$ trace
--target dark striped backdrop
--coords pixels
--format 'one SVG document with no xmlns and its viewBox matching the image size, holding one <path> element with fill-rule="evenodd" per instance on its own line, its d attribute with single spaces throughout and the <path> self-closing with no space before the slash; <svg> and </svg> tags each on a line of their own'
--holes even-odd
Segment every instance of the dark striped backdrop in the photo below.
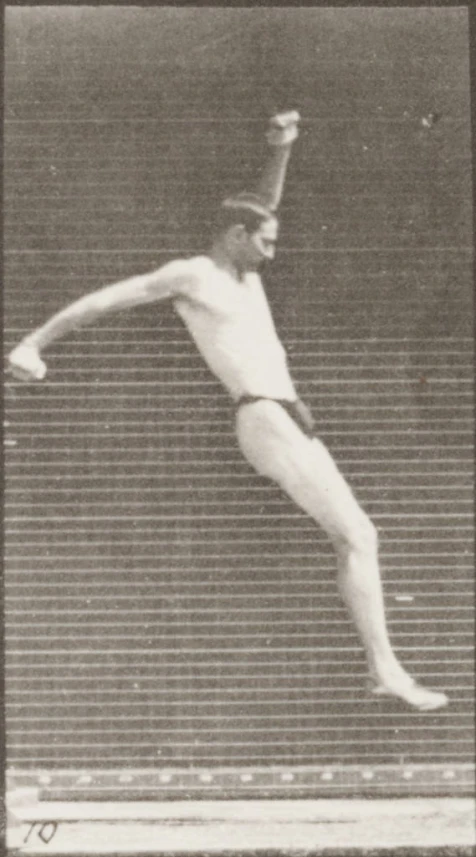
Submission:
<svg viewBox="0 0 476 857">
<path fill-rule="evenodd" d="M 266 279 L 270 300 L 301 393 L 315 411 L 320 432 L 380 530 L 382 565 L 391 637 L 404 663 L 426 683 L 449 691 L 452 706 L 445 712 L 420 716 L 366 694 L 363 652 L 336 592 L 334 558 L 325 538 L 279 491 L 254 475 L 236 450 L 230 402 L 203 366 L 170 306 L 159 305 L 116 315 L 53 345 L 46 354 L 50 372 L 42 385 L 6 385 L 6 577 L 8 749 L 10 769 L 51 771 L 58 769 L 282 769 L 288 789 L 299 766 L 314 766 L 326 788 L 344 770 L 343 790 L 358 791 L 382 770 L 404 771 L 410 791 L 412 770 L 436 771 L 447 791 L 472 756 L 472 400 L 471 215 L 467 21 L 464 9 L 307 9 L 39 8 L 7 9 L 5 165 L 5 286 L 6 348 L 70 300 L 112 281 L 156 267 L 178 254 L 200 253 L 213 205 L 224 195 L 250 185 L 266 155 L 266 118 L 278 109 L 297 107 L 303 115 L 302 134 L 293 154 L 284 200 L 280 252 Z"/>
</svg>

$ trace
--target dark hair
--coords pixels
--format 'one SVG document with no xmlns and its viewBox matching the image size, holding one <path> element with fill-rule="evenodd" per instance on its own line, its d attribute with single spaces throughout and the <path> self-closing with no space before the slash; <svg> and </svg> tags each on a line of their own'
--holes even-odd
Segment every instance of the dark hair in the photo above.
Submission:
<svg viewBox="0 0 476 857">
<path fill-rule="evenodd" d="M 242 192 L 235 196 L 225 199 L 222 203 L 217 213 L 213 227 L 213 233 L 218 234 L 225 232 L 231 227 L 237 224 L 243 225 L 249 234 L 254 233 L 260 226 L 263 221 L 276 218 L 275 214 L 262 200 L 257 194 L 246 192 Z"/>
</svg>

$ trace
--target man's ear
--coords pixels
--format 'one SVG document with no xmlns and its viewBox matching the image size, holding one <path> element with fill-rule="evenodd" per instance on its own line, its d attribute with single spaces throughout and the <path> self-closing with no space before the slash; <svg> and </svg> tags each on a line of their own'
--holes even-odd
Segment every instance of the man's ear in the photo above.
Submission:
<svg viewBox="0 0 476 857">
<path fill-rule="evenodd" d="M 244 224 L 233 224 L 230 228 L 229 233 L 230 237 L 234 240 L 238 242 L 242 239 L 246 231 Z"/>
</svg>

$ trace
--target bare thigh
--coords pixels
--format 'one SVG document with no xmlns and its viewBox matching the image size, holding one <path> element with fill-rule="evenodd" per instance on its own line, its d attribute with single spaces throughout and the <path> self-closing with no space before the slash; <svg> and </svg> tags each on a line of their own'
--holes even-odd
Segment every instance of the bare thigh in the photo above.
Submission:
<svg viewBox="0 0 476 857">
<path fill-rule="evenodd" d="M 331 537 L 350 539 L 352 533 L 367 517 L 358 504 L 351 490 L 324 444 L 316 438 L 308 438 L 278 403 L 266 400 L 261 400 L 255 403 L 241 407 L 237 415 L 237 434 L 239 445 L 245 457 L 258 473 L 273 480 L 305 511 L 318 522 Z"/>
</svg>

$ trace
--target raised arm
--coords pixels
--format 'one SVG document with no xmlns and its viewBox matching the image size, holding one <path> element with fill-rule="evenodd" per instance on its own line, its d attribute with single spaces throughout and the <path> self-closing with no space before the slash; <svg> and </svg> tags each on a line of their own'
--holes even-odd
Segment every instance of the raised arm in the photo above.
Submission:
<svg viewBox="0 0 476 857">
<path fill-rule="evenodd" d="M 43 379 L 46 373 L 46 367 L 40 356 L 40 352 L 53 341 L 58 339 L 74 329 L 94 322 L 101 316 L 107 313 L 165 299 L 185 292 L 193 280 L 193 272 L 190 267 L 191 263 L 186 261 L 173 261 L 154 272 L 133 277 L 93 292 L 81 298 L 54 315 L 43 325 L 25 337 L 9 356 L 9 364 L 14 376 L 21 380 Z"/>
<path fill-rule="evenodd" d="M 278 208 L 283 192 L 285 177 L 293 143 L 298 137 L 298 124 L 300 117 L 298 111 L 291 111 L 274 116 L 270 121 L 270 125 L 266 136 L 268 143 L 272 150 L 269 158 L 265 166 L 256 190 L 257 195 L 273 212 Z"/>
</svg>

